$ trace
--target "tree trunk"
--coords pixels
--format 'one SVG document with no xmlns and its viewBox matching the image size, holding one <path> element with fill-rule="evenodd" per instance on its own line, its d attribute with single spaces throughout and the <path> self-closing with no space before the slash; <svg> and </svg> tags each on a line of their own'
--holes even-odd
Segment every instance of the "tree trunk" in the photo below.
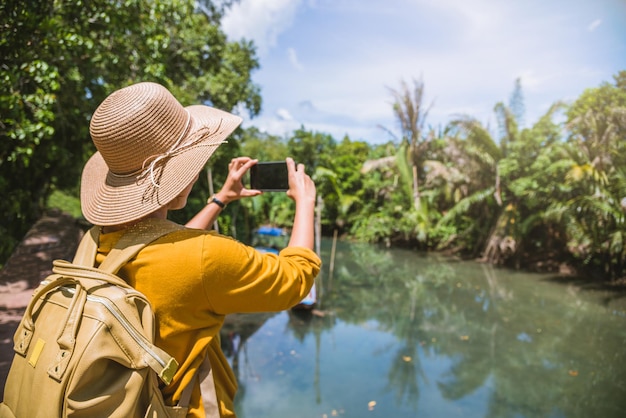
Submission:
<svg viewBox="0 0 626 418">
<path fill-rule="evenodd" d="M 502 265 L 510 256 L 516 252 L 517 248 L 517 243 L 515 239 L 507 233 L 507 225 L 509 222 L 509 216 L 507 211 L 503 211 L 499 216 L 497 221 L 492 230 L 488 239 L 483 255 L 479 261 L 497 265 Z"/>
<path fill-rule="evenodd" d="M 500 208 L 502 206 L 501 189 L 501 184 L 500 179 L 499 168 L 497 164 L 496 165 L 496 175 L 495 184 L 494 197 L 497 203 Z"/>
<path fill-rule="evenodd" d="M 413 176 L 413 192 L 414 206 L 417 211 L 421 210 L 420 209 L 420 196 L 418 184 L 417 168 L 416 164 L 412 166 Z"/>
</svg>

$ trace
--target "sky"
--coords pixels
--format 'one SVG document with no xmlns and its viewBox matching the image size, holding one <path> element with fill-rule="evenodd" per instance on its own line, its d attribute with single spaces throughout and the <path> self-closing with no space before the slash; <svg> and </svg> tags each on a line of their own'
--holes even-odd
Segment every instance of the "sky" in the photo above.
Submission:
<svg viewBox="0 0 626 418">
<path fill-rule="evenodd" d="M 353 141 L 362 140 L 372 144 L 384 143 L 400 136 L 398 123 L 393 114 L 391 89 L 399 90 L 403 81 L 412 89 L 416 81 L 424 84 L 423 107 L 428 110 L 424 126 L 439 128 L 460 115 L 468 115 L 495 129 L 494 107 L 499 101 L 508 104 L 517 79 L 521 81 L 525 112 L 523 126 L 531 126 L 557 101 L 573 102 L 584 90 L 613 80 L 613 76 L 626 68 L 626 0 L 241 0 L 224 16 L 223 28 L 230 40 L 253 40 L 261 67 L 252 74 L 252 81 L 261 87 L 262 113 L 251 119 L 244 114 L 244 127 L 255 126 L 264 132 L 284 136 L 303 126 L 307 130 L 329 134 L 339 141 L 347 134 Z"/>
</svg>

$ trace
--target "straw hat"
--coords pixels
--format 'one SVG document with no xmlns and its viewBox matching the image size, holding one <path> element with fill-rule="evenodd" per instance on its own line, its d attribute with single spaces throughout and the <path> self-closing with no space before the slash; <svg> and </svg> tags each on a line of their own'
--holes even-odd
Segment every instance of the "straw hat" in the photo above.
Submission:
<svg viewBox="0 0 626 418">
<path fill-rule="evenodd" d="M 86 219 L 94 225 L 106 226 L 124 224 L 141 218 L 153 212 L 170 202 L 190 184 L 214 152 L 237 127 L 242 122 L 240 117 L 208 106 L 198 105 L 183 107 L 166 88 L 156 83 L 145 82 L 132 85 L 114 92 L 102 102 L 93 115 L 90 124 L 90 134 L 98 151 L 87 162 L 82 173 L 81 192 L 82 211 Z"/>
</svg>

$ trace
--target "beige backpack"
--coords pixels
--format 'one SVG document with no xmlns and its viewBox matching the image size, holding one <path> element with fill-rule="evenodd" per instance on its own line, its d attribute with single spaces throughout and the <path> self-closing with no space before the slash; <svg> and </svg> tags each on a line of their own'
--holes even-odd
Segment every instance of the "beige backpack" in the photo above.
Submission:
<svg viewBox="0 0 626 418">
<path fill-rule="evenodd" d="M 93 227 L 83 238 L 72 263 L 61 260 L 53 261 L 53 273 L 36 290 L 14 337 L 14 356 L 5 387 L 3 402 L 0 406 L 0 417 L 36 418 L 41 417 L 186 417 L 192 385 L 187 386 L 178 407 L 165 407 L 158 385 L 158 378 L 166 385 L 170 383 L 178 366 L 176 360 L 154 345 L 154 315 L 148 300 L 115 274 L 119 269 L 149 243 L 181 227 L 166 221 L 154 220 L 141 228 L 130 229 L 97 269 L 93 268 L 100 229 Z"/>
</svg>

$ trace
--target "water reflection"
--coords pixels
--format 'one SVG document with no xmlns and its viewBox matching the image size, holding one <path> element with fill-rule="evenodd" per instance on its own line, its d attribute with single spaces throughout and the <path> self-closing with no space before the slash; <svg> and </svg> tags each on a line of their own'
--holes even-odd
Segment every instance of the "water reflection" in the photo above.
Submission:
<svg viewBox="0 0 626 418">
<path fill-rule="evenodd" d="M 229 352 L 242 386 L 237 401 L 239 417 L 343 416 L 348 417 L 441 417 L 626 417 L 626 324 L 624 301 L 620 294 L 582 291 L 573 286 L 554 282 L 548 277 L 494 269 L 485 265 L 368 246 L 343 244 L 338 245 L 335 271 L 322 277 L 320 313 L 303 316 L 285 312 L 273 315 L 246 316 L 239 326 L 229 325 L 222 336 L 223 343 L 233 345 Z M 254 373 L 241 373 L 242 353 Z M 325 265 L 329 266 L 327 253 L 323 253 Z"/>
</svg>

